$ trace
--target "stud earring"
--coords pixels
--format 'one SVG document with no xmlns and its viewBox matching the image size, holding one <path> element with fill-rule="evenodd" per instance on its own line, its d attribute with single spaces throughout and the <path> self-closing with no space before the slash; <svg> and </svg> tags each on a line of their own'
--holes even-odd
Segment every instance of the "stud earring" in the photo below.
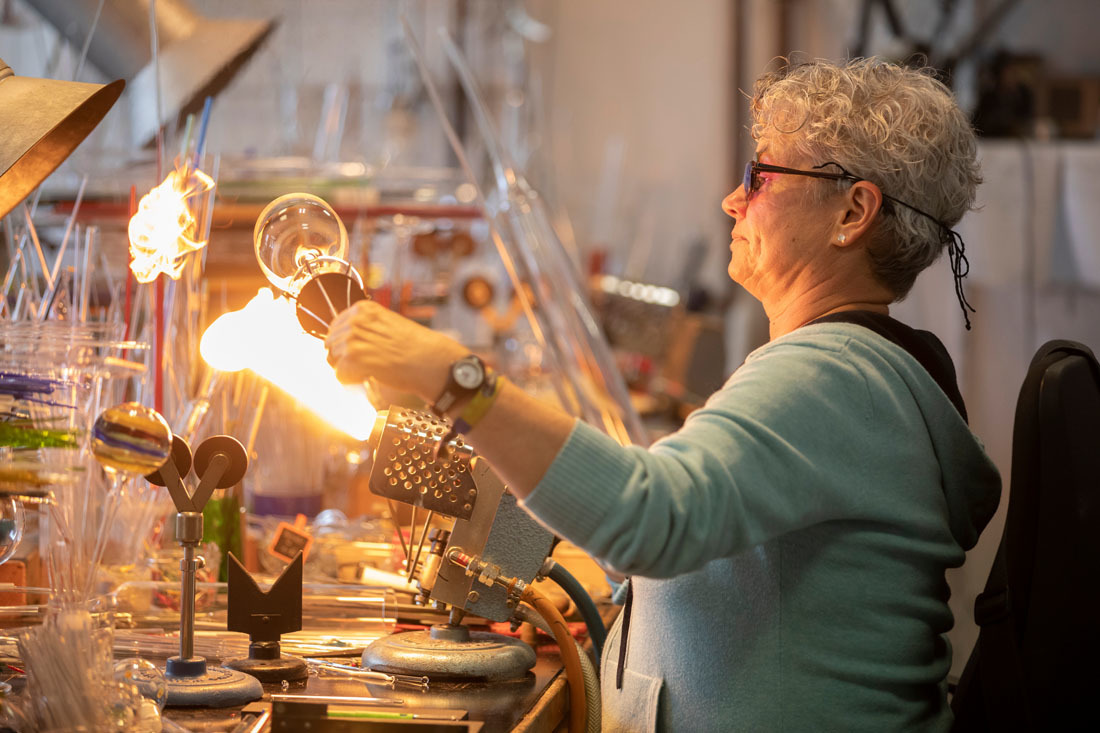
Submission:
<svg viewBox="0 0 1100 733">
<path fill-rule="evenodd" d="M 837 240 L 838 242 L 842 243 L 846 242 L 847 237 L 846 234 L 842 233 L 838 235 Z"/>
</svg>

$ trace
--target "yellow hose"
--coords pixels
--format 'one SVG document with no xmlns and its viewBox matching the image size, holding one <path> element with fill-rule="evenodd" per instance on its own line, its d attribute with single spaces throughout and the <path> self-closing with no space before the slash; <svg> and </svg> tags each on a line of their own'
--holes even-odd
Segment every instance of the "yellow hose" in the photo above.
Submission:
<svg viewBox="0 0 1100 733">
<path fill-rule="evenodd" d="M 521 600 L 531 605 L 546 621 L 553 632 L 559 648 L 569 686 L 570 704 L 570 716 L 569 729 L 570 733 L 584 733 L 586 726 L 587 711 L 583 673 L 576 645 L 563 617 L 550 600 L 531 585 L 527 585 L 521 596 Z"/>
</svg>

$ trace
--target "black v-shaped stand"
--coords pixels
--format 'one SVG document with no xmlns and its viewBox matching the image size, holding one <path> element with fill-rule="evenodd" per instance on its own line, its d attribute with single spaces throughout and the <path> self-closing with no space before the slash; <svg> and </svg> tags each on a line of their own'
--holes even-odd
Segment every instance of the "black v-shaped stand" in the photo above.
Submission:
<svg viewBox="0 0 1100 733">
<path fill-rule="evenodd" d="M 228 574 L 228 630 L 248 633 L 250 640 L 249 657 L 225 662 L 224 666 L 249 674 L 262 682 L 294 681 L 306 678 L 308 674 L 307 664 L 302 659 L 281 656 L 280 638 L 282 634 L 300 630 L 302 623 L 303 556 L 300 552 L 284 570 L 268 591 L 263 591 L 235 556 L 230 552 Z"/>
</svg>

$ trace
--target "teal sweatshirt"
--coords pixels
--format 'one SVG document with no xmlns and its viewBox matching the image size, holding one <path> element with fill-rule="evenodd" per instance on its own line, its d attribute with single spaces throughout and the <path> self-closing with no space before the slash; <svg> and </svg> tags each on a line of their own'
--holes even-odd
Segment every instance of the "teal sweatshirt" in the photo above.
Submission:
<svg viewBox="0 0 1100 733">
<path fill-rule="evenodd" d="M 860 731 L 947 730 L 952 720 L 944 695 L 951 654 L 945 634 L 953 624 L 944 570 L 959 566 L 996 508 L 1001 487 L 998 472 L 943 390 L 908 352 L 867 328 L 842 322 L 805 326 L 758 349 L 681 429 L 646 449 L 622 446 L 580 421 L 525 506 L 548 527 L 632 579 L 634 596 L 623 689 L 614 689 L 620 636 L 615 628 L 603 654 L 604 730 L 759 731 Z"/>
</svg>

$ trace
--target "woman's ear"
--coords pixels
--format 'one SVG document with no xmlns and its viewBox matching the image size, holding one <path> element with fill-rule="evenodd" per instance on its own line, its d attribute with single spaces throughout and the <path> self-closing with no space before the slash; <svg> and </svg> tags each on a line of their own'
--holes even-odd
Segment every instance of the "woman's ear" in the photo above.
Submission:
<svg viewBox="0 0 1100 733">
<path fill-rule="evenodd" d="M 877 185 L 869 181 L 857 181 L 846 191 L 845 204 L 835 242 L 838 246 L 847 246 L 859 240 L 870 231 L 875 220 L 882 207 L 883 197 Z"/>
</svg>

